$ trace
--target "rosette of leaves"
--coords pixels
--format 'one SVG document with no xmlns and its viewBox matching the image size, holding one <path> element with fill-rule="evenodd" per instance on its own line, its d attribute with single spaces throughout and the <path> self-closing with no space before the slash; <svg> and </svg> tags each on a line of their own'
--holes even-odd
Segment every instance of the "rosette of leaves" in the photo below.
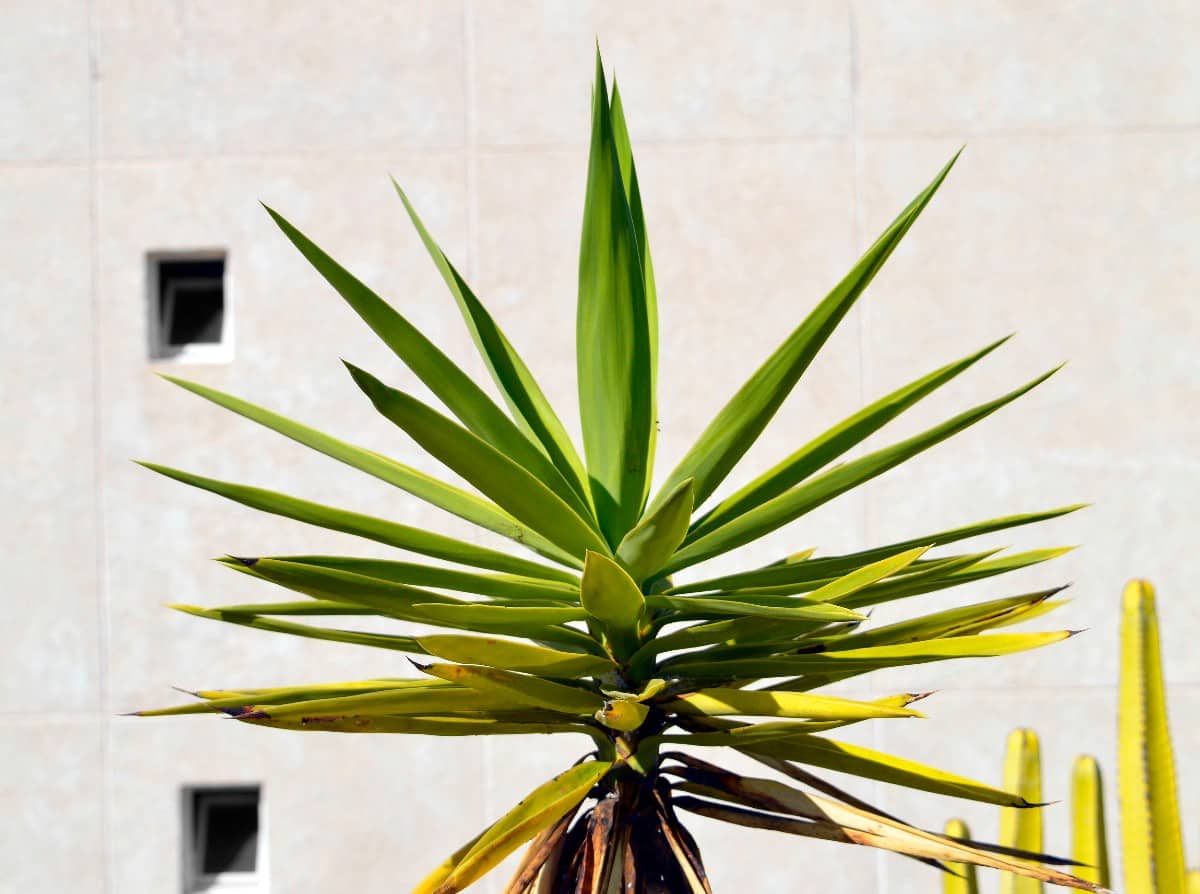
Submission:
<svg viewBox="0 0 1200 894">
<path fill-rule="evenodd" d="M 822 686 L 884 668 L 1019 652 L 1063 640 L 1070 632 L 989 632 L 1051 611 L 1058 588 L 1009 596 L 880 626 L 866 623 L 870 607 L 1014 571 L 1054 558 L 1063 548 L 1016 553 L 947 550 L 960 541 L 1062 516 L 1074 506 L 975 522 L 844 555 L 796 553 L 765 566 L 708 578 L 693 568 L 755 541 L 991 415 L 1045 380 L 1045 375 L 889 446 L 854 452 L 864 440 L 999 347 L 989 344 L 879 398 L 732 491 L 722 488 L 829 337 L 939 189 L 954 159 L 905 207 L 848 273 L 732 396 L 653 494 L 658 364 L 657 297 L 640 187 L 618 89 L 609 87 L 597 56 L 577 309 L 577 371 L 583 447 L 578 450 L 519 353 L 420 220 L 401 189 L 400 198 L 459 309 L 503 401 L 497 401 L 402 315 L 275 210 L 268 210 L 287 238 L 442 403 L 432 407 L 348 363 L 350 376 L 380 414 L 472 487 L 465 489 L 212 388 L 172 378 L 181 387 L 517 544 L 514 553 L 279 493 L 150 464 L 157 472 L 247 506 L 416 554 L 403 560 L 317 555 L 222 559 L 230 569 L 291 590 L 291 601 L 180 609 L 198 616 L 282 634 L 357 644 L 411 655 L 419 677 L 196 692 L 201 702 L 141 714 L 219 713 L 279 730 L 461 736 L 580 735 L 586 743 L 579 763 L 547 781 L 434 870 L 416 892 L 461 891 L 528 842 L 508 892 L 709 891 L 701 856 L 681 817 L 690 814 L 812 838 L 882 848 L 937 866 L 976 864 L 1082 889 L 1099 889 L 1056 868 L 1053 858 L 928 832 L 882 812 L 821 778 L 823 770 L 1015 808 L 1035 808 L 1020 796 L 934 767 L 841 741 L 836 731 L 850 724 L 918 717 L 912 693 L 862 701 L 813 693 Z M 730 773 L 707 758 L 731 748 L 772 772 L 760 778 Z M 365 614 L 397 621 L 396 633 L 355 630 L 354 619 Z"/>
</svg>

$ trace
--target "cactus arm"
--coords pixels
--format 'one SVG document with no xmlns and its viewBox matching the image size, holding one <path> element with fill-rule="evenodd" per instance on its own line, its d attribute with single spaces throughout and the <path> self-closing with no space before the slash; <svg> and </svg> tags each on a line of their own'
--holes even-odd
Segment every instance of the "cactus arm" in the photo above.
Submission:
<svg viewBox="0 0 1200 894">
<path fill-rule="evenodd" d="M 947 871 L 942 874 L 943 882 L 943 894 L 978 894 L 978 885 L 975 866 L 971 864 L 949 862 L 944 865 Z M 959 819 L 952 819 L 946 823 L 944 832 L 947 837 L 962 839 L 971 839 L 969 828 L 965 822 Z"/>
<path fill-rule="evenodd" d="M 1019 794 L 1029 802 L 1036 804 L 1042 801 L 1041 790 L 1040 748 L 1036 733 L 1029 729 L 1017 729 L 1010 734 L 1006 748 L 1003 788 Z M 1043 852 L 1042 818 L 1040 808 L 1002 808 L 999 844 L 1037 853 Z M 1043 887 L 1040 881 L 1003 872 L 1000 883 L 1001 894 L 1041 894 Z"/>
<path fill-rule="evenodd" d="M 1154 590 L 1148 582 L 1135 579 L 1124 590 L 1122 613 L 1119 718 L 1119 789 L 1125 890 L 1132 892 L 1154 892 L 1158 894 L 1184 894 L 1185 874 L 1172 751 L 1167 718 Z"/>
<path fill-rule="evenodd" d="M 1103 791 L 1101 770 L 1095 758 L 1089 755 L 1082 755 L 1076 759 L 1073 769 L 1071 801 L 1072 815 L 1072 858 L 1081 865 L 1074 872 L 1080 877 L 1109 888 L 1110 879 Z"/>
</svg>

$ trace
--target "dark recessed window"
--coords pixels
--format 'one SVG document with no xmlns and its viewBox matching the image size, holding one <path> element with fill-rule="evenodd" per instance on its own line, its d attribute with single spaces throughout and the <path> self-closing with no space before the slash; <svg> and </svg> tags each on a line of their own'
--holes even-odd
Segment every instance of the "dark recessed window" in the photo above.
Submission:
<svg viewBox="0 0 1200 894">
<path fill-rule="evenodd" d="M 152 332 L 153 336 L 152 353 L 156 359 L 226 361 L 231 359 L 231 332 L 229 308 L 225 285 L 225 256 L 207 253 L 192 255 L 151 255 L 150 262 Z"/>
<path fill-rule="evenodd" d="M 190 844 L 187 871 L 190 891 L 222 891 L 227 886 L 235 886 L 239 891 L 253 890 L 263 877 L 263 839 L 260 808 L 260 790 L 257 786 L 224 787 L 207 787 L 185 790 L 185 808 L 190 826 L 185 840 Z"/>
</svg>

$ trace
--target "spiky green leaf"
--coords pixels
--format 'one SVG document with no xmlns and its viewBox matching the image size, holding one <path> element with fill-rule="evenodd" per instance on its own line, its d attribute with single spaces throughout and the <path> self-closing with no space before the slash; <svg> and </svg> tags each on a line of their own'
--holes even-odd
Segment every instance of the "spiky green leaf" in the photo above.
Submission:
<svg viewBox="0 0 1200 894">
<path fill-rule="evenodd" d="M 645 502 L 649 480 L 654 412 L 651 334 L 644 275 L 630 203 L 621 174 L 604 71 L 597 52 L 592 135 L 580 254 L 577 320 L 577 354 L 579 397 L 585 453 L 594 501 L 604 534 L 613 547 L 634 526 Z"/>
</svg>

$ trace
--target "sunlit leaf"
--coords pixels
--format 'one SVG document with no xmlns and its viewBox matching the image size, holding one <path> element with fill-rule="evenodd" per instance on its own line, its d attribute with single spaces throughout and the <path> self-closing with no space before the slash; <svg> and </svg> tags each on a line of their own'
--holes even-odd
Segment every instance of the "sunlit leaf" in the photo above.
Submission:
<svg viewBox="0 0 1200 894">
<path fill-rule="evenodd" d="M 520 425 L 545 453 L 526 441 L 509 433 L 503 442 L 491 441 L 497 448 L 528 470 L 586 517 L 592 515 L 586 472 L 562 424 L 522 359 L 459 273 L 430 235 L 401 187 L 393 179 L 393 184 L 425 246 L 459 306 L 474 340 L 496 383 Z"/>
<path fill-rule="evenodd" d="M 594 761 L 581 764 L 555 777 L 529 794 L 512 810 L 485 831 L 462 857 L 455 862 L 454 868 L 435 890 L 435 894 L 454 894 L 471 884 L 502 861 L 512 851 L 558 819 L 581 801 L 586 794 L 611 768 L 611 763 Z"/>
<path fill-rule="evenodd" d="M 414 398 L 387 386 L 357 367 L 347 364 L 353 378 L 381 414 L 401 428 L 424 449 L 518 519 L 561 548 L 561 562 L 578 565 L 577 556 L 589 548 L 607 552 L 607 547 L 594 529 L 573 509 L 534 476 L 483 440 Z"/>
<path fill-rule="evenodd" d="M 695 503 L 700 505 L 710 496 L 761 433 L 830 335 L 867 286 L 934 195 L 958 158 L 957 153 L 935 178 L 901 213 L 867 251 L 850 272 L 734 395 L 708 426 L 688 453 L 668 477 L 660 492 L 664 497 L 686 478 L 695 478 Z"/>
<path fill-rule="evenodd" d="M 580 254 L 577 317 L 577 369 L 584 444 L 593 495 L 603 531 L 613 547 L 636 524 L 647 495 L 654 425 L 652 318 L 647 302 L 645 279 L 631 207 L 621 173 L 605 76 L 597 53 L 593 106 L 593 124 Z"/>
<path fill-rule="evenodd" d="M 492 570 L 554 580 L 573 581 L 573 576 L 564 571 L 424 530 L 349 511 L 314 503 L 264 489 L 221 481 L 142 461 L 142 466 L 186 484 L 203 489 L 252 508 L 328 529 L 350 534 L 402 549 L 445 560 Z"/>
</svg>

